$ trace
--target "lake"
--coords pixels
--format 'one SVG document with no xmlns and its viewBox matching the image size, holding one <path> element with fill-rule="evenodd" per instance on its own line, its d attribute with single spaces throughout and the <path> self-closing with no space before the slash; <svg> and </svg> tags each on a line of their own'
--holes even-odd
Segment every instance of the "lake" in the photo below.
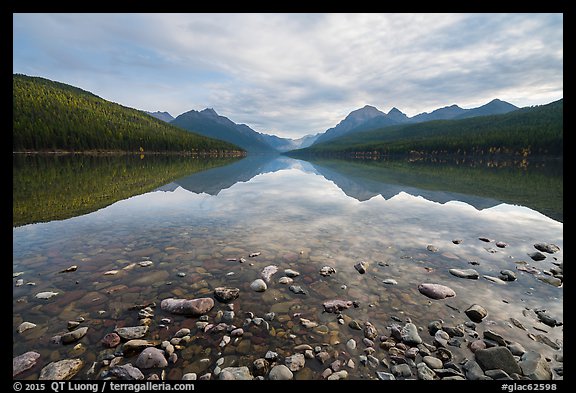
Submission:
<svg viewBox="0 0 576 393">
<path fill-rule="evenodd" d="M 120 375 L 119 366 L 137 363 L 145 379 L 154 374 L 167 379 L 181 379 L 187 373 L 216 379 L 225 368 L 247 366 L 252 374 L 266 377 L 275 363 L 290 365 L 294 379 L 321 379 L 331 373 L 340 377 L 336 360 L 348 379 L 377 379 L 390 372 L 398 379 L 417 378 L 417 365 L 427 353 L 445 362 L 434 378 L 466 375 L 461 363 L 476 356 L 468 346 L 483 337 L 490 347 L 502 339 L 515 353 L 536 352 L 547 358 L 554 379 L 562 379 L 563 326 L 543 322 L 542 314 L 563 322 L 563 187 L 562 161 L 472 161 L 468 162 L 299 160 L 283 156 L 251 156 L 241 159 L 202 160 L 198 158 L 107 156 L 49 156 L 14 156 L 13 213 L 13 357 L 32 351 L 40 355 L 32 367 L 17 374 L 16 379 L 38 379 L 44 366 L 66 359 L 80 359 L 78 370 L 70 371 L 73 379 L 100 379 Z M 215 300 L 214 306 L 201 316 L 179 315 L 161 306 L 163 299 L 215 298 L 216 287 L 238 288 L 238 297 L 229 301 Z M 143 367 L 139 355 L 146 346 L 161 348 L 161 342 L 172 340 L 174 354 L 166 366 Z M 455 296 L 435 300 L 418 290 L 422 283 L 440 284 L 453 289 Z M 116 328 L 141 326 L 149 328 L 119 330 L 125 335 L 117 346 L 107 347 L 101 341 Z M 413 323 L 422 342 L 417 345 L 397 336 Z M 473 304 L 483 306 L 488 315 L 474 323 L 465 311 Z M 430 331 L 433 321 L 451 336 L 441 346 Z M 475 269 L 477 278 L 459 278 L 452 269 Z M 346 308 L 334 313 L 324 304 L 332 300 L 342 300 Z M 542 251 L 537 261 L 535 244 L 556 245 L 555 253 Z M 67 332 L 88 327 L 82 338 L 62 340 Z M 265 291 L 255 291 L 253 281 L 267 277 Z M 148 341 L 127 345 L 132 336 Z M 410 371 L 400 370 L 396 364 L 407 364 Z"/>
</svg>

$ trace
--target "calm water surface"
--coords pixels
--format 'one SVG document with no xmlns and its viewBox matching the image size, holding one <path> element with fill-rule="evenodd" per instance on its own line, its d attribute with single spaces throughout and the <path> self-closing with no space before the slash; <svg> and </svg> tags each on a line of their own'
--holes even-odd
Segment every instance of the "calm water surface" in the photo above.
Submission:
<svg viewBox="0 0 576 393">
<path fill-rule="evenodd" d="M 294 354 L 296 344 L 307 344 L 328 350 L 334 359 L 353 360 L 356 368 L 346 368 L 350 379 L 376 379 L 376 371 L 390 371 L 383 365 L 372 367 L 361 364 L 363 332 L 349 328 L 348 321 L 371 322 L 381 335 L 390 335 L 390 325 L 413 321 L 425 343 L 434 343 L 426 328 L 432 320 L 442 320 L 446 327 L 470 321 L 463 311 L 476 302 L 488 310 L 488 316 L 475 326 L 480 338 L 486 329 L 549 357 L 552 368 L 562 366 L 555 356 L 563 353 L 563 326 L 553 328 L 540 322 L 533 310 L 543 308 L 563 321 L 563 289 L 539 279 L 547 274 L 524 272 L 517 267 L 531 267 L 546 273 L 563 261 L 563 223 L 533 209 L 484 196 L 383 183 L 338 172 L 334 168 L 283 157 L 249 157 L 236 163 L 182 177 L 153 191 L 127 198 L 94 212 L 68 219 L 20 226 L 13 229 L 13 273 L 22 273 L 13 279 L 13 356 L 34 350 L 41 355 L 37 365 L 17 377 L 36 380 L 42 368 L 52 361 L 80 357 L 85 363 L 75 379 L 99 379 L 106 374 L 105 360 L 120 355 L 120 349 L 105 349 L 99 341 L 117 327 L 139 325 L 138 306 L 155 303 L 154 316 L 145 340 L 169 340 L 179 328 L 191 328 L 191 341 L 176 351 L 179 360 L 165 368 L 166 379 L 179 379 L 189 371 L 200 375 L 215 370 L 217 359 L 224 358 L 223 366 L 250 366 L 272 349 L 282 358 Z M 160 302 L 167 298 L 213 297 L 214 287 L 239 287 L 240 295 L 234 302 L 233 325 L 244 328 L 244 335 L 221 348 L 219 344 L 225 332 L 205 332 L 195 326 L 199 318 L 173 315 L 160 309 Z M 89 333 L 79 341 L 68 345 L 51 343 L 51 337 L 67 332 L 67 323 L 81 318 Z M 417 290 L 420 283 L 447 284 L 457 296 L 438 301 L 427 298 Z M 335 314 L 323 312 L 322 302 L 333 299 L 357 301 L 360 307 L 343 310 L 345 324 L 339 324 Z M 295 379 L 318 379 L 328 364 L 307 358 L 305 368 L 295 373 Z M 449 347 L 455 363 L 474 356 L 466 345 L 475 339 L 468 334 Z M 254 292 L 249 286 L 269 264 L 279 267 L 264 292 Z M 561 250 L 536 262 L 527 255 L 535 251 L 534 243 L 555 243 Z M 277 283 L 287 268 L 301 273 L 293 280 L 306 294 L 293 293 L 288 285 Z M 475 268 L 480 275 L 478 280 L 458 278 L 447 272 L 452 268 Z M 499 277 L 501 269 L 514 270 L 518 280 L 496 284 L 483 276 Z M 227 306 L 219 301 L 207 315 L 210 323 L 219 323 Z M 260 318 L 273 311 L 275 318 L 259 325 L 246 322 L 249 312 Z M 374 356 L 380 359 L 390 356 L 376 341 Z M 17 329 L 24 320 L 38 326 L 18 334 Z M 318 273 L 323 266 L 335 267 L 336 273 L 325 277 Z M 58 294 L 49 299 L 38 299 L 34 295 L 47 290 Z M 138 354 L 125 355 L 118 364 L 134 363 Z M 353 266 L 364 260 L 367 272 L 361 275 Z M 303 327 L 300 317 L 319 323 L 317 327 Z M 346 343 L 352 337 L 358 344 L 355 350 L 347 347 Z M 73 264 L 79 266 L 75 272 L 61 272 Z M 512 324 L 510 318 L 521 322 L 526 331 Z M 146 376 L 162 370 L 142 370 Z M 152 261 L 148 267 L 138 265 L 142 261 Z M 507 243 L 505 248 L 496 247 L 498 241 Z M 392 278 L 397 284 L 382 283 Z M 19 278 L 24 285 L 14 286 Z"/>
</svg>

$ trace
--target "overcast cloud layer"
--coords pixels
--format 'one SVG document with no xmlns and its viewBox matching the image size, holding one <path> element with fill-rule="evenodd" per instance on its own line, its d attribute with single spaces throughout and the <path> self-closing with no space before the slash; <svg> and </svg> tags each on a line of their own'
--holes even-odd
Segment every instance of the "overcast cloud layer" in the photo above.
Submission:
<svg viewBox="0 0 576 393">
<path fill-rule="evenodd" d="M 367 104 L 386 112 L 395 106 L 409 116 L 453 104 L 466 108 L 477 107 L 497 97 L 520 107 L 548 103 L 563 97 L 563 14 L 524 14 L 13 14 L 13 72 L 43 77 L 80 87 L 104 98 L 134 108 L 150 111 L 168 111 L 175 117 L 187 111 L 210 107 L 237 123 L 245 123 L 257 131 L 293 138 L 324 131 L 335 125 L 350 112 Z"/>
</svg>

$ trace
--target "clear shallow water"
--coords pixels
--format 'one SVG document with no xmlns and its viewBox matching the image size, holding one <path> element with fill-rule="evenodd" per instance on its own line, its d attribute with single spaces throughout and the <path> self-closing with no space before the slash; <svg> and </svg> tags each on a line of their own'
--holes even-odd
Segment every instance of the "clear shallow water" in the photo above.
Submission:
<svg viewBox="0 0 576 393">
<path fill-rule="evenodd" d="M 384 365 L 374 368 L 361 365 L 358 357 L 363 354 L 362 332 L 338 323 L 335 314 L 323 312 L 322 302 L 332 299 L 358 300 L 360 307 L 344 310 L 345 320 L 370 321 L 381 334 L 389 335 L 391 323 L 403 325 L 408 319 L 424 330 L 419 333 L 427 344 L 434 341 L 425 329 L 430 321 L 441 319 L 449 327 L 469 321 L 463 311 L 474 302 L 487 308 L 489 316 L 475 327 L 480 336 L 488 329 L 552 359 L 551 367 L 562 366 L 553 356 L 562 353 L 563 326 L 552 328 L 538 321 L 533 309 L 544 308 L 563 319 L 563 289 L 541 281 L 534 275 L 516 269 L 524 263 L 544 272 L 563 260 L 563 224 L 529 208 L 489 201 L 480 209 L 442 193 L 442 202 L 433 201 L 435 194 L 411 187 L 384 198 L 382 193 L 361 201 L 346 194 L 337 184 L 321 175 L 322 169 L 307 162 L 280 157 L 273 160 L 255 160 L 232 181 L 215 176 L 227 167 L 217 168 L 177 180 L 157 190 L 123 200 L 95 212 L 70 219 L 23 226 L 13 229 L 13 269 L 26 284 L 13 289 L 13 356 L 34 350 L 42 354 L 36 366 L 17 377 L 37 379 L 40 369 L 51 361 L 79 357 L 86 362 L 76 379 L 95 379 L 103 374 L 102 357 L 116 351 L 104 349 L 99 341 L 116 327 L 138 325 L 136 305 L 156 302 L 155 315 L 145 339 L 169 339 L 182 327 L 191 328 L 192 341 L 178 352 L 179 360 L 166 368 L 167 378 L 178 379 L 186 372 L 213 372 L 218 358 L 225 357 L 224 365 L 249 366 L 269 350 L 278 352 L 282 358 L 294 354 L 294 346 L 303 343 L 339 351 L 339 359 L 355 361 L 356 367 L 348 370 L 350 379 L 376 379 L 375 371 L 388 371 Z M 234 325 L 242 327 L 248 311 L 262 318 L 267 312 L 277 313 L 268 328 L 251 324 L 244 327 L 244 337 L 219 348 L 223 333 L 204 333 L 196 328 L 197 318 L 172 315 L 159 309 L 161 300 L 171 297 L 184 298 L 213 297 L 214 288 L 222 286 L 240 288 L 240 297 L 234 301 Z M 85 317 L 81 325 L 90 327 L 80 346 L 50 343 L 50 338 L 66 331 L 67 321 Z M 425 281 L 450 286 L 458 295 L 444 300 L 432 300 L 419 293 L 417 286 Z M 269 264 L 279 268 L 265 292 L 253 292 L 249 286 Z M 314 359 L 306 359 L 306 368 L 295 373 L 295 379 L 317 379 L 327 366 Z M 537 263 L 526 254 L 534 252 L 534 243 L 554 243 L 562 250 Z M 294 280 L 307 294 L 295 294 L 278 281 L 288 267 L 301 273 Z M 465 336 L 460 347 L 449 346 L 455 362 L 474 357 L 465 344 L 473 338 Z M 502 284 L 491 282 L 481 276 L 498 276 L 501 269 L 515 270 L 518 280 Z M 477 280 L 458 278 L 447 272 L 451 268 L 475 268 L 481 277 Z M 210 322 L 218 321 L 218 312 L 227 308 L 218 302 L 208 314 Z M 559 351 L 533 338 L 542 334 L 560 347 Z M 24 320 L 38 325 L 20 334 L 16 329 Z M 333 266 L 337 272 L 325 278 L 318 273 L 323 266 Z M 47 301 L 33 297 L 41 291 L 59 292 Z M 368 265 L 366 274 L 358 274 L 353 265 L 364 260 Z M 304 328 L 299 321 L 302 317 L 319 323 L 317 328 Z M 380 359 L 389 355 L 376 344 L 375 356 Z M 351 337 L 359 343 L 354 351 L 345 346 Z M 511 317 L 523 323 L 525 331 L 509 323 Z M 167 329 L 159 326 L 164 317 L 172 319 Z M 75 272 L 59 273 L 71 265 L 79 266 Z M 136 355 L 123 358 L 120 364 L 136 361 Z M 149 267 L 132 264 L 147 260 L 154 262 Z M 384 279 L 395 279 L 397 285 L 383 284 Z M 496 240 L 509 244 L 504 248 L 495 247 Z M 94 373 L 87 373 L 93 362 L 97 362 Z M 116 275 L 103 275 L 109 270 L 119 270 Z M 428 250 L 427 245 L 438 247 L 436 253 Z M 489 243 L 481 241 L 479 237 L 494 239 Z M 244 263 L 228 259 L 244 257 Z M 143 370 L 146 375 L 160 370 Z"/>
</svg>

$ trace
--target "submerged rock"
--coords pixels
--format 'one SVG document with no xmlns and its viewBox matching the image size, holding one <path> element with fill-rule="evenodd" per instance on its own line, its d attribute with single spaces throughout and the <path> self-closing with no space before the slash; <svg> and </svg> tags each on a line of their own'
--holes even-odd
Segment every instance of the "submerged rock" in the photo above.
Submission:
<svg viewBox="0 0 576 393">
<path fill-rule="evenodd" d="M 547 313 L 546 310 L 535 310 L 539 320 L 545 324 L 551 327 L 559 326 L 563 325 L 563 322 L 559 321 L 558 318 Z"/>
<path fill-rule="evenodd" d="M 423 283 L 418 286 L 418 290 L 424 295 L 430 298 L 437 300 L 455 296 L 456 294 L 452 289 L 446 286 L 439 284 L 427 283 Z"/>
<path fill-rule="evenodd" d="M 371 322 L 367 321 L 365 322 L 364 323 L 364 337 L 370 340 L 374 340 L 378 335 L 378 332 L 376 328 Z"/>
<path fill-rule="evenodd" d="M 412 323 L 408 323 L 401 329 L 401 338 L 404 343 L 408 345 L 417 345 L 422 343 L 422 339 L 419 335 L 417 326 Z"/>
<path fill-rule="evenodd" d="M 552 380 L 552 373 L 549 365 L 545 358 L 539 353 L 534 351 L 530 351 L 523 354 L 520 360 L 519 365 L 522 370 L 523 374 L 533 380 Z"/>
<path fill-rule="evenodd" d="M 478 272 L 474 269 L 459 269 L 453 268 L 448 270 L 453 275 L 460 278 L 472 279 L 476 279 L 480 278 Z"/>
<path fill-rule="evenodd" d="M 36 324 L 29 322 L 22 322 L 17 329 L 17 332 L 21 334 L 25 331 L 26 331 L 33 328 L 37 326 Z"/>
<path fill-rule="evenodd" d="M 376 374 L 379 380 L 396 380 L 395 376 L 393 374 L 381 371 L 377 371 Z"/>
<path fill-rule="evenodd" d="M 323 276 L 329 276 L 336 273 L 336 271 L 333 267 L 329 266 L 325 266 L 321 268 L 319 273 Z"/>
<path fill-rule="evenodd" d="M 527 254 L 535 261 L 540 261 L 546 259 L 546 256 L 540 252 L 537 251 L 535 252 Z"/>
<path fill-rule="evenodd" d="M 142 372 L 137 368 L 130 363 L 124 365 L 111 367 L 108 372 L 113 376 L 120 380 L 143 380 L 144 376 Z"/>
<path fill-rule="evenodd" d="M 273 380 L 292 380 L 293 378 L 293 372 L 285 365 L 281 364 L 273 367 L 270 371 L 268 375 L 268 379 Z"/>
<path fill-rule="evenodd" d="M 108 348 L 112 348 L 117 346 L 120 344 L 121 340 L 119 335 L 115 333 L 107 333 L 101 341 L 102 345 Z"/>
<path fill-rule="evenodd" d="M 285 275 L 291 278 L 292 278 L 296 277 L 300 275 L 300 273 L 292 269 L 285 269 L 284 272 Z"/>
<path fill-rule="evenodd" d="M 83 327 L 78 329 L 77 329 L 67 333 L 61 335 L 61 342 L 64 344 L 68 344 L 79 340 L 86 335 L 88 328 L 89 327 Z"/>
<path fill-rule="evenodd" d="M 270 266 L 266 266 L 261 273 L 262 280 L 263 278 L 265 282 L 269 283 L 271 279 L 271 276 L 277 272 L 278 271 L 278 267 L 274 265 L 268 265 Z"/>
<path fill-rule="evenodd" d="M 116 328 L 114 332 L 122 338 L 126 340 L 139 339 L 145 336 L 149 329 L 149 326 L 138 326 L 134 327 L 128 327 Z"/>
<path fill-rule="evenodd" d="M 417 375 L 419 380 L 434 380 L 437 374 L 424 363 L 419 363 L 417 366 Z"/>
<path fill-rule="evenodd" d="M 509 374 L 515 373 L 520 374 L 522 372 L 520 368 L 509 349 L 503 346 L 498 346 L 489 348 L 477 350 L 475 353 L 475 357 L 476 361 L 484 371 L 488 370 L 499 369 L 504 371 Z"/>
<path fill-rule="evenodd" d="M 296 285 L 291 285 L 289 288 L 289 290 L 296 294 L 301 294 L 305 295 L 307 294 L 304 289 L 301 288 L 303 287 Z"/>
<path fill-rule="evenodd" d="M 483 306 L 476 304 L 472 304 L 466 311 L 465 309 L 465 314 L 474 322 L 480 323 L 488 314 L 486 310 Z"/>
<path fill-rule="evenodd" d="M 299 353 L 298 353 L 291 356 L 285 358 L 285 363 L 289 370 L 293 372 L 299 371 L 301 369 L 305 366 L 305 358 L 303 354 Z"/>
<path fill-rule="evenodd" d="M 30 351 L 23 354 L 13 358 L 13 377 L 31 368 L 36 365 L 38 358 L 39 360 L 40 355 L 38 352 Z"/>
<path fill-rule="evenodd" d="M 211 298 L 183 299 L 168 298 L 161 301 L 161 309 L 165 311 L 173 313 L 173 314 L 199 316 L 205 314 L 211 310 L 214 306 L 214 300 Z"/>
<path fill-rule="evenodd" d="M 78 266 L 77 265 L 73 265 L 61 271 L 60 272 L 60 273 L 69 272 L 73 272 L 77 270 L 78 268 Z"/>
<path fill-rule="evenodd" d="M 439 359 L 435 357 L 427 355 L 429 356 L 423 356 L 422 360 L 426 365 L 432 369 L 441 369 L 443 366 L 443 362 Z"/>
<path fill-rule="evenodd" d="M 541 243 L 536 243 L 538 244 L 534 244 L 534 246 L 537 250 L 548 253 L 552 254 L 557 252 L 561 250 L 560 249 L 557 245 L 553 244 Z"/>
<path fill-rule="evenodd" d="M 258 292 L 263 292 L 267 289 L 267 285 L 265 281 L 261 279 L 256 279 L 250 284 L 250 288 L 255 291 Z"/>
<path fill-rule="evenodd" d="M 50 363 L 42 369 L 40 373 L 39 380 L 68 380 L 75 376 L 80 370 L 84 364 L 83 360 L 75 358 L 77 359 L 67 359 L 56 362 Z"/>
<path fill-rule="evenodd" d="M 500 276 L 498 277 L 504 281 L 514 281 L 517 279 L 516 275 L 513 271 L 506 269 L 500 271 Z"/>
<path fill-rule="evenodd" d="M 506 283 L 505 281 L 497 277 L 487 275 L 483 275 L 483 279 L 484 278 L 489 281 L 496 283 L 496 284 L 505 285 Z"/>
<path fill-rule="evenodd" d="M 361 274 L 365 274 L 366 272 L 366 263 L 363 261 L 361 261 L 354 265 L 354 268 Z"/>
<path fill-rule="evenodd" d="M 154 368 L 163 368 L 167 366 L 168 362 L 164 356 L 164 352 L 154 347 L 148 347 L 143 350 L 138 357 L 135 363 L 136 367 L 143 369 Z"/>
<path fill-rule="evenodd" d="M 548 274 L 536 274 L 535 277 L 539 280 L 548 284 L 558 287 L 562 285 L 562 280 L 556 277 L 547 275 Z"/>
<path fill-rule="evenodd" d="M 323 303 L 324 311 L 327 312 L 331 313 L 344 310 L 349 308 L 353 306 L 353 302 L 352 301 L 348 301 L 335 299 L 336 300 L 330 300 L 326 301 Z"/>
<path fill-rule="evenodd" d="M 218 287 L 214 289 L 214 296 L 217 300 L 221 302 L 226 303 L 230 302 L 238 298 L 239 296 L 240 289 L 239 288 L 227 287 Z"/>
<path fill-rule="evenodd" d="M 250 372 L 249 368 L 246 366 L 242 366 L 240 367 L 227 367 L 221 370 L 220 374 L 217 376 L 221 380 L 250 380 L 255 379 Z"/>
<path fill-rule="evenodd" d="M 58 295 L 58 292 L 47 291 L 45 292 L 41 292 L 35 295 L 36 298 L 41 299 L 49 299 L 54 296 Z"/>
<path fill-rule="evenodd" d="M 127 353 L 129 352 L 142 350 L 143 348 L 150 347 L 156 345 L 156 342 L 147 340 L 139 339 L 133 339 L 135 340 L 130 340 L 123 344 L 122 348 L 123 352 Z"/>
</svg>

